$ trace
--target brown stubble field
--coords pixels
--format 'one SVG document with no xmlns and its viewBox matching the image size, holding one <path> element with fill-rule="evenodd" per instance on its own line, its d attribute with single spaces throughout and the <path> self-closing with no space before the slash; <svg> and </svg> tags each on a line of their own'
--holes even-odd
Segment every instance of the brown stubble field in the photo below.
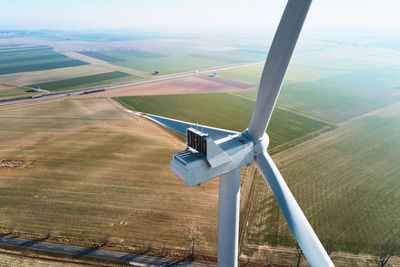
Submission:
<svg viewBox="0 0 400 267">
<path fill-rule="evenodd" d="M 172 154 L 184 148 L 183 144 L 159 127 L 150 122 L 123 112 L 108 99 L 102 99 L 78 99 L 62 100 L 24 107 L 4 109 L 0 111 L 0 159 L 25 161 L 24 168 L 0 168 L 0 227 L 29 232 L 45 233 L 49 230 L 55 235 L 62 235 L 98 239 L 110 235 L 110 240 L 130 244 L 140 244 L 149 242 L 154 246 L 185 248 L 183 233 L 187 224 L 192 222 L 199 227 L 205 238 L 200 250 L 210 253 L 216 253 L 217 221 L 218 181 L 214 180 L 191 189 L 169 171 L 169 163 Z"/>
<path fill-rule="evenodd" d="M 5 84 L 0 84 L 0 90 L 12 89 L 16 87 L 11 85 Z"/>
<path fill-rule="evenodd" d="M 99 66 L 105 68 L 103 69 L 107 69 L 115 71 L 119 71 L 131 74 L 132 75 L 144 78 L 150 78 L 153 76 L 149 73 L 147 73 L 142 71 L 115 65 L 113 65 L 105 61 L 91 57 L 76 52 L 70 51 L 68 52 L 60 52 L 60 53 L 72 58 L 80 60 L 86 62 L 90 64 Z"/>
<path fill-rule="evenodd" d="M 127 86 L 93 94 L 75 96 L 81 98 L 106 97 L 135 96 L 146 95 L 164 95 L 185 94 L 212 93 L 236 91 L 242 91 L 250 88 L 254 88 L 254 85 L 246 83 L 233 81 L 218 77 L 209 77 L 206 75 L 201 75 L 197 76 L 193 76 L 155 82 L 143 84 Z"/>
</svg>

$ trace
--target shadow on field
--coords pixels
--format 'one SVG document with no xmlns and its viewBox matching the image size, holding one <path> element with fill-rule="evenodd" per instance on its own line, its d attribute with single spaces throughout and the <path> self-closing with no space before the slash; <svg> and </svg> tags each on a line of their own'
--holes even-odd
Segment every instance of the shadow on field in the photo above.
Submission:
<svg viewBox="0 0 400 267">
<path fill-rule="evenodd" d="M 192 255 L 188 255 L 190 256 L 187 256 L 184 258 L 173 262 L 166 265 L 164 266 L 176 266 L 184 262 L 193 262 L 195 259 L 196 258 Z"/>
<path fill-rule="evenodd" d="M 37 243 L 45 241 L 50 238 L 51 234 L 49 231 L 43 238 L 33 239 L 35 240 L 29 240 L 20 244 L 20 246 L 25 247 L 30 247 Z"/>
<path fill-rule="evenodd" d="M 105 240 L 101 243 L 98 245 L 88 248 L 82 249 L 77 255 L 81 256 L 85 256 L 91 254 L 91 253 L 96 251 L 105 246 L 108 244 L 108 239 Z"/>
</svg>

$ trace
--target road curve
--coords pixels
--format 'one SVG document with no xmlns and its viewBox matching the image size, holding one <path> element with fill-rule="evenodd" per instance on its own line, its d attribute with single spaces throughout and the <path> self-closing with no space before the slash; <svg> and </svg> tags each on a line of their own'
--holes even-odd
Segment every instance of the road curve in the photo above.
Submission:
<svg viewBox="0 0 400 267">
<path fill-rule="evenodd" d="M 198 263 L 188 262 L 181 260 L 175 260 L 132 254 L 120 252 L 103 250 L 98 248 L 86 248 L 74 246 L 57 244 L 36 241 L 26 240 L 16 238 L 0 236 L 0 244 L 25 248 L 43 251 L 67 254 L 69 255 L 82 256 L 112 260 L 130 263 L 134 266 L 178 266 L 201 267 L 211 267 L 215 265 L 209 265 Z"/>
<path fill-rule="evenodd" d="M 126 83 L 116 84 L 117 85 L 95 87 L 93 88 L 67 92 L 57 93 L 45 95 L 34 97 L 30 97 L 13 99 L 5 100 L 0 101 L 0 106 L 10 105 L 15 104 L 43 100 L 56 98 L 65 97 L 72 95 L 77 95 L 82 94 L 89 91 L 104 90 L 110 90 L 127 86 L 137 85 L 156 82 L 186 77 L 198 75 L 216 71 L 226 70 L 245 66 L 256 65 L 264 62 L 256 62 L 254 63 L 247 63 L 228 66 L 213 68 L 208 69 L 195 72 L 184 73 L 172 75 L 164 76 L 163 77 Z"/>
</svg>

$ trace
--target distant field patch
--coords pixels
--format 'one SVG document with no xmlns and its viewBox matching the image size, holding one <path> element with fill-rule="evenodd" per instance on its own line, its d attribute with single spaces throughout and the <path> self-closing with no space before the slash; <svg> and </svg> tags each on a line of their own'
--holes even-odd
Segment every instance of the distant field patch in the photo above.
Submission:
<svg viewBox="0 0 400 267">
<path fill-rule="evenodd" d="M 32 92 L 26 92 L 30 89 L 26 88 L 9 88 L 11 89 L 6 89 L 0 90 L 0 99 L 5 99 L 22 96 L 31 96 L 32 94 Z"/>
<path fill-rule="evenodd" d="M 77 77 L 99 74 L 103 73 L 107 71 L 113 71 L 113 69 L 108 70 L 102 66 L 90 64 L 85 65 L 73 67 L 51 69 L 38 71 L 26 72 L 15 73 L 0 75 L 0 84 L 11 84 L 21 86 L 25 86 L 33 84 L 37 84 Z"/>
<path fill-rule="evenodd" d="M 292 76 L 292 82 L 284 82 L 282 89 L 277 102 L 277 106 L 295 113 L 333 124 L 355 117 L 400 100 L 399 95 L 395 93 L 396 87 L 400 82 L 400 67 L 390 67 L 381 69 L 367 70 L 354 72 L 332 76 L 328 73 L 324 73 L 327 77 L 315 80 L 313 74 L 311 74 L 312 80 L 308 80 L 309 76 L 305 76 L 302 81 L 298 75 L 301 73 L 298 69 L 294 68 L 293 72 L 288 71 L 287 78 L 290 80 Z M 258 85 L 262 70 L 261 65 L 255 66 L 247 66 L 233 69 L 221 72 L 219 76 L 229 79 L 240 81 L 253 83 Z M 232 94 L 251 100 L 255 101 L 258 93 L 257 89 L 233 92 Z M 293 82 L 294 80 L 301 81 L 301 82 Z"/>
<path fill-rule="evenodd" d="M 315 118 L 332 123 L 336 123 L 371 111 L 400 100 L 399 96 L 393 96 L 393 87 L 400 83 L 400 68 L 385 68 L 372 70 L 356 72 L 317 80 L 308 82 L 289 84 L 285 85 L 278 100 L 278 106 L 280 106 L 301 114 L 306 114 Z"/>
<path fill-rule="evenodd" d="M 54 62 L 46 63 L 26 64 L 24 65 L 9 67 L 11 66 L 4 67 L 0 67 L 0 75 L 21 72 L 25 72 L 43 70 L 69 67 L 85 65 L 88 64 L 79 60 L 69 60 L 67 61 Z"/>
<path fill-rule="evenodd" d="M 302 66 L 300 61 L 297 65 L 296 60 L 292 60 L 295 61 L 290 65 L 285 77 L 285 84 L 303 82 L 316 80 L 333 76 L 343 75 L 347 72 L 341 71 L 336 71 L 323 68 Z M 225 78 L 240 81 L 252 83 L 258 86 L 259 84 L 264 65 L 263 63 L 255 65 L 247 66 L 220 71 L 219 75 Z"/>
<path fill-rule="evenodd" d="M 175 95 L 155 96 L 119 97 L 116 99 L 125 105 L 139 111 L 169 117 L 180 120 L 188 121 L 241 132 L 247 128 L 249 123 L 255 102 L 225 93 L 219 93 L 217 94 Z M 315 132 L 323 130 L 331 130 L 332 126 L 328 124 L 298 115 L 294 113 L 276 108 L 273 115 L 267 131 L 270 137 L 270 145 L 269 149 L 276 152 L 279 147 L 289 143 L 293 145 Z"/>
<path fill-rule="evenodd" d="M 95 57 L 101 59 L 102 56 L 111 57 L 113 61 L 108 61 L 114 64 L 151 73 L 157 70 L 161 75 L 165 74 L 169 74 L 213 67 L 249 62 L 261 61 L 265 59 L 265 53 L 249 53 L 248 51 L 236 50 L 220 52 L 199 50 L 195 49 L 166 49 L 158 51 L 151 52 L 135 50 L 117 51 L 97 51 Z"/>
<path fill-rule="evenodd" d="M 61 54 L 50 54 L 48 55 L 37 55 L 31 56 L 15 57 L 5 58 L 1 60 L 0 64 L 11 63 L 16 63 L 30 61 L 46 60 L 53 59 L 66 59 L 67 57 Z"/>
<path fill-rule="evenodd" d="M 68 67 L 84 65 L 88 63 L 78 60 L 75 60 L 55 52 L 53 48 L 45 46 L 36 46 L 32 47 L 22 47 L 3 49 L 0 50 L 0 75 L 22 72 L 26 72 L 43 70 Z"/>
<path fill-rule="evenodd" d="M 166 57 L 166 55 L 162 54 L 145 51 L 137 50 L 124 50 L 123 53 L 130 56 L 141 58 L 145 58 L 149 59 L 154 58 Z"/>
<path fill-rule="evenodd" d="M 0 90 L 10 89 L 15 88 L 15 86 L 6 84 L 0 84 Z"/>
<path fill-rule="evenodd" d="M 114 57 L 97 52 L 93 51 L 82 51 L 78 53 L 91 57 L 108 62 L 112 63 L 115 62 L 121 61 L 121 59 L 116 57 Z"/>
<path fill-rule="evenodd" d="M 54 51 L 54 49 L 48 46 L 24 46 L 20 47 L 12 47 L 0 49 L 0 57 L 13 56 L 18 56 L 31 53 L 33 52 L 37 53 L 42 52 L 50 52 Z"/>
<path fill-rule="evenodd" d="M 259 84 L 264 64 L 260 64 L 240 67 L 222 71 L 218 75 L 224 78 L 233 80 L 238 81 L 246 82 L 254 84 L 256 87 Z"/>
<path fill-rule="evenodd" d="M 245 83 L 232 81 L 217 77 L 199 76 L 191 76 L 175 79 L 170 79 L 162 81 L 125 86 L 97 93 L 95 97 L 112 97 L 127 96 L 150 95 L 160 95 L 183 94 L 192 94 L 207 93 L 240 91 L 244 88 L 251 88 L 253 85 Z M 89 94 L 84 97 L 91 97 Z"/>
<path fill-rule="evenodd" d="M 62 80 L 55 81 L 46 83 L 36 84 L 31 85 L 28 87 L 34 87 L 38 85 L 42 89 L 53 91 L 60 91 L 97 86 L 108 84 L 115 82 L 120 82 L 134 79 L 138 77 L 125 73 L 117 71 L 111 72 L 93 75 L 79 77 Z"/>
</svg>

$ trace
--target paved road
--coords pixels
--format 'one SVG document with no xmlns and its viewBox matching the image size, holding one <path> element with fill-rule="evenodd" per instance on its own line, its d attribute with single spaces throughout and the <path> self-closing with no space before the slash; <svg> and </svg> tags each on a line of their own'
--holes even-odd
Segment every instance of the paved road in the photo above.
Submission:
<svg viewBox="0 0 400 267">
<path fill-rule="evenodd" d="M 82 256 L 90 256 L 90 257 L 129 262 L 134 266 L 172 266 L 176 267 L 178 266 L 201 267 L 211 267 L 214 265 L 209 265 L 182 261 L 159 258 L 147 256 L 111 251 L 101 250 L 97 248 L 87 248 L 65 245 L 55 244 L 43 242 L 26 240 L 15 238 L 0 236 L 0 244 L 2 244 L 38 250 Z"/>
<path fill-rule="evenodd" d="M 144 80 L 108 86 L 95 87 L 95 88 L 79 90 L 71 92 L 67 92 L 44 95 L 37 97 L 30 97 L 14 99 L 0 101 L 0 106 L 2 106 L 20 103 L 37 101 L 41 100 L 57 98 L 64 97 L 71 95 L 77 95 L 82 94 L 89 91 L 98 90 L 110 90 L 127 86 L 144 84 L 180 78 L 192 76 L 218 71 L 231 69 L 245 66 L 249 66 L 259 64 L 265 62 L 256 62 L 254 63 L 247 63 L 209 69 L 196 72 L 185 73 L 181 74 L 171 75 L 163 77 Z"/>
</svg>

